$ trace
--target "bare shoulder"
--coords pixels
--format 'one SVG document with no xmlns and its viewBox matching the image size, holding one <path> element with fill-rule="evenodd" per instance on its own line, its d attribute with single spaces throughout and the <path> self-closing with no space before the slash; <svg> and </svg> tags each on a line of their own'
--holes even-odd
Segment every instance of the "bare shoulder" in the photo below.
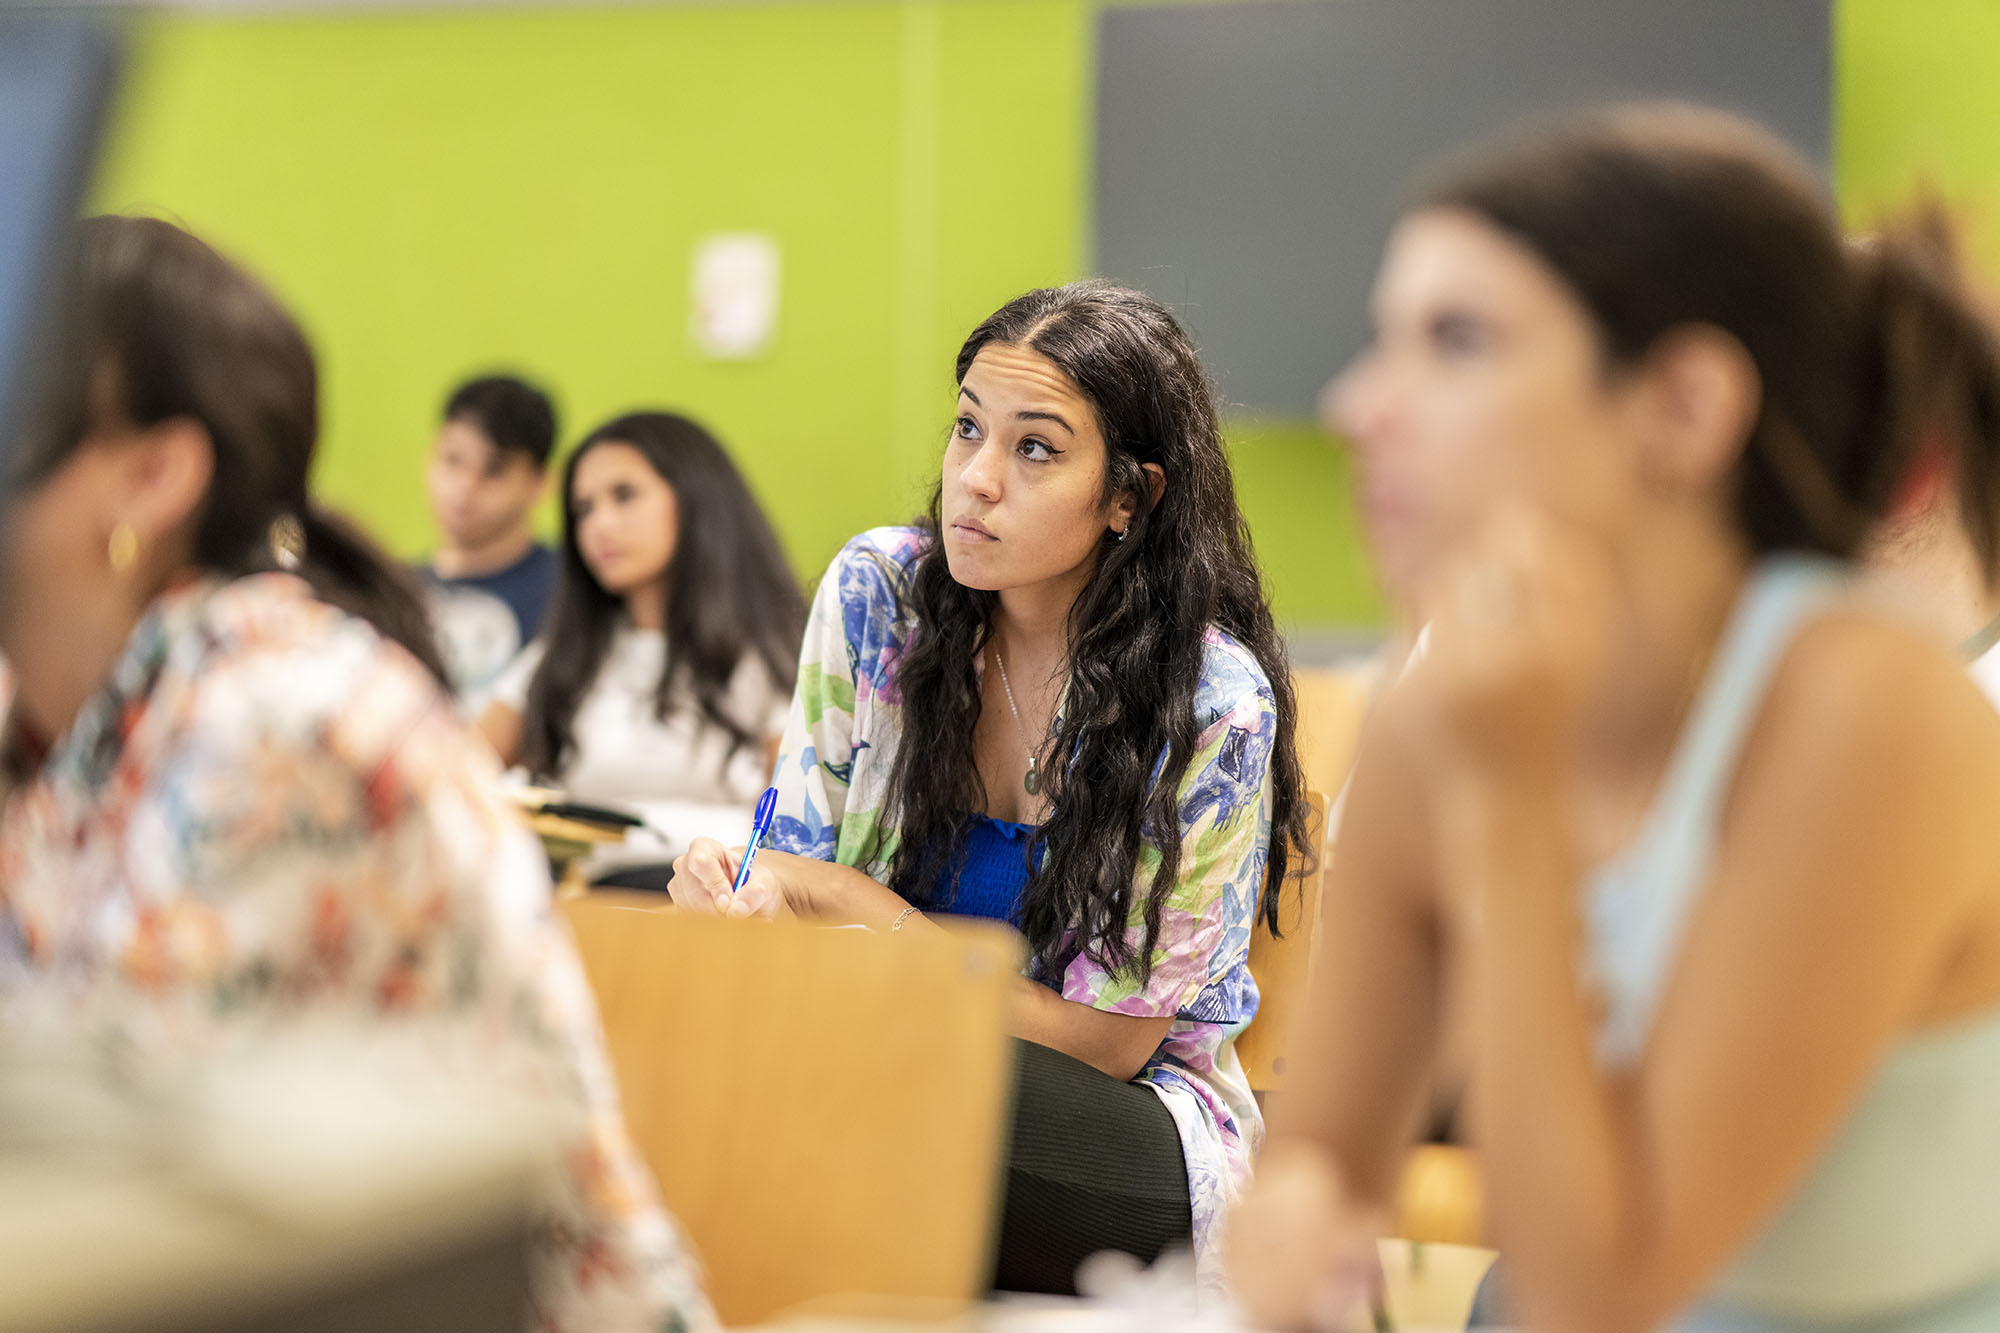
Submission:
<svg viewBox="0 0 2000 1333">
<path fill-rule="evenodd" d="M 1406 670 L 1384 679 L 1363 720 L 1357 750 L 1357 766 L 1364 756 L 1376 762 L 1386 772 L 1398 774 L 1410 781 L 1419 783 L 1436 761 L 1441 745 L 1436 714 L 1413 675 Z"/>
<path fill-rule="evenodd" d="M 1350 871 L 1364 878 L 1397 882 L 1422 894 L 1430 888 L 1432 851 L 1431 780 L 1442 748 L 1435 716 L 1407 675 L 1386 681 L 1364 717 L 1352 769 L 1340 802 L 1335 859 L 1344 876 Z"/>
<path fill-rule="evenodd" d="M 1882 984 L 1905 985 L 1912 1022 L 1987 1009 L 2000 998 L 2000 838 L 1991 813 L 2000 806 L 2000 716 L 1949 651 L 1914 629 L 1858 608 L 1826 614 L 1801 630 L 1779 667 L 1751 733 L 1728 798 L 1719 867 L 1732 892 L 1712 896 L 1710 911 L 1731 917 L 1728 933 L 1747 939 L 1805 941 L 1814 957 L 1852 957 Z M 1756 964 L 1771 974 L 1772 954 Z"/>
<path fill-rule="evenodd" d="M 1969 677 L 1963 663 L 1925 634 L 1887 617 L 1858 608 L 1833 611 L 1803 628 L 1777 670 L 1738 775 L 1738 794 L 1782 790 L 1793 808 L 1806 801 L 1826 810 L 1868 810 L 1879 828 L 1943 829 L 1969 859 L 2000 873 L 2000 838 L 1986 835 L 1992 809 L 2000 808 L 2000 714 Z"/>
<path fill-rule="evenodd" d="M 1969 676 L 1965 664 L 1918 629 L 1863 609 L 1844 609 L 1820 617 L 1803 628 L 1772 683 L 1767 709 L 1769 723 L 1825 735 L 1832 744 L 1888 745 L 1911 756 L 1927 756 L 1941 767 L 1963 765 L 1962 777 L 2000 782 L 2000 714 Z"/>
</svg>

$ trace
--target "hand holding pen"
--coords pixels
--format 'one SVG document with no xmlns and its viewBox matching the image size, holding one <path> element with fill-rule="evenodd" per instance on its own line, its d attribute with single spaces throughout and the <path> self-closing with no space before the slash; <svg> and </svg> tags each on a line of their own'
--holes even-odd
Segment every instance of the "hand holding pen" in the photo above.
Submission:
<svg viewBox="0 0 2000 1333">
<path fill-rule="evenodd" d="M 700 912 L 735 917 L 774 916 L 785 910 L 784 893 L 771 874 L 752 876 L 758 854 L 775 818 L 776 788 L 770 788 L 760 798 L 747 846 L 736 856 L 715 839 L 697 838 L 674 864 L 674 876 L 668 889 L 677 906 Z"/>
</svg>

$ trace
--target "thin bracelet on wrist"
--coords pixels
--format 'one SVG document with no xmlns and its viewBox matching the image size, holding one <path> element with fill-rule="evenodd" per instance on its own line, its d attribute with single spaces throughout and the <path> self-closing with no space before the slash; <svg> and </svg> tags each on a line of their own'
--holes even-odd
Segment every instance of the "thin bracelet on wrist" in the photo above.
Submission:
<svg viewBox="0 0 2000 1333">
<path fill-rule="evenodd" d="M 918 912 L 918 908 L 912 904 L 903 908 L 895 918 L 889 927 L 887 933 L 896 933 L 901 930 L 909 917 Z"/>
</svg>

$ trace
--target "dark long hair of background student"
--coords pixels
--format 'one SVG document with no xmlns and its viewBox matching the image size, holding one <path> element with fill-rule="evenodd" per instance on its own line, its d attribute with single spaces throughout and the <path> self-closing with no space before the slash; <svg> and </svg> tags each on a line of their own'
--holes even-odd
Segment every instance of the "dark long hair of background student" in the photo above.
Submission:
<svg viewBox="0 0 2000 1333">
<path fill-rule="evenodd" d="M 1030 292 L 1003 307 L 971 333 L 956 358 L 959 382 L 988 342 L 1030 347 L 1060 368 L 1096 409 L 1107 450 L 1105 497 L 1132 492 L 1141 498 L 1124 541 L 1102 534 L 1096 565 L 1071 614 L 1070 681 L 1044 781 L 1050 812 L 1036 835 L 1045 855 L 1022 904 L 1022 928 L 1040 966 L 1053 966 L 1066 931 L 1103 961 L 1148 975 L 1162 911 L 1181 868 L 1179 788 L 1198 742 L 1194 703 L 1211 623 L 1239 639 L 1269 677 L 1278 719 L 1271 760 L 1271 840 L 1261 910 L 1273 927 L 1286 871 L 1307 849 L 1303 779 L 1295 742 L 1295 707 L 1286 652 L 1271 616 L 1225 454 L 1211 385 L 1186 334 L 1167 310 L 1140 294 L 1102 282 Z M 985 808 L 972 742 L 981 703 L 974 666 L 991 630 L 996 595 L 954 582 L 941 550 L 941 486 L 921 524 L 934 543 L 909 574 L 908 600 L 917 625 L 900 672 L 906 733 L 922 742 L 898 748 L 886 803 L 901 839 L 891 869 L 891 886 L 919 903 L 963 852 L 967 813 Z M 1145 935 L 1137 956 L 1128 956 L 1125 939 L 1144 844 L 1161 855 L 1144 898 Z M 1147 463 L 1161 466 L 1167 483 L 1157 507 L 1148 501 Z"/>
<path fill-rule="evenodd" d="M 531 774 L 553 779 L 573 757 L 575 711 L 601 668 L 626 602 L 601 586 L 585 564 L 568 506 L 578 462 L 594 446 L 612 441 L 637 449 L 674 491 L 679 519 L 677 542 L 665 581 L 665 666 L 655 692 L 656 717 L 664 719 L 683 680 L 704 718 L 732 738 L 731 752 L 758 739 L 727 712 L 730 682 L 746 652 L 759 657 L 780 692 L 792 691 L 807 604 L 768 520 L 721 444 L 701 426 L 682 415 L 643 410 L 615 418 L 588 434 L 569 458 L 561 481 L 565 515 L 558 586 L 543 632 L 545 654 L 528 692 L 520 761 Z"/>
</svg>

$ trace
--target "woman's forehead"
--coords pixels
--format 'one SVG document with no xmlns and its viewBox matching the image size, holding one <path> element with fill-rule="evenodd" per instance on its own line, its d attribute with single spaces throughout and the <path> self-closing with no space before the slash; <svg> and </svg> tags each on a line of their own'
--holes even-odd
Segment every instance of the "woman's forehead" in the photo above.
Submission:
<svg viewBox="0 0 2000 1333">
<path fill-rule="evenodd" d="M 1075 406 L 1090 407 L 1089 401 L 1062 370 L 1040 352 L 1014 344 L 990 343 L 982 348 L 967 371 L 964 384 L 983 400 L 995 392 L 1022 401 L 1040 399 Z"/>
<path fill-rule="evenodd" d="M 604 440 L 591 446 L 577 461 L 573 484 L 582 485 L 587 477 L 610 478 L 641 474 L 652 476 L 657 474 L 643 452 L 635 445 L 619 440 Z"/>
<path fill-rule="evenodd" d="M 1573 305 L 1577 302 L 1567 285 L 1530 247 L 1494 223 L 1467 209 L 1433 208 L 1412 213 L 1399 222 L 1392 233 L 1370 298 L 1378 319 L 1399 308 L 1423 308 L 1444 300 L 1466 300 L 1516 311 L 1546 305 Z"/>
</svg>

